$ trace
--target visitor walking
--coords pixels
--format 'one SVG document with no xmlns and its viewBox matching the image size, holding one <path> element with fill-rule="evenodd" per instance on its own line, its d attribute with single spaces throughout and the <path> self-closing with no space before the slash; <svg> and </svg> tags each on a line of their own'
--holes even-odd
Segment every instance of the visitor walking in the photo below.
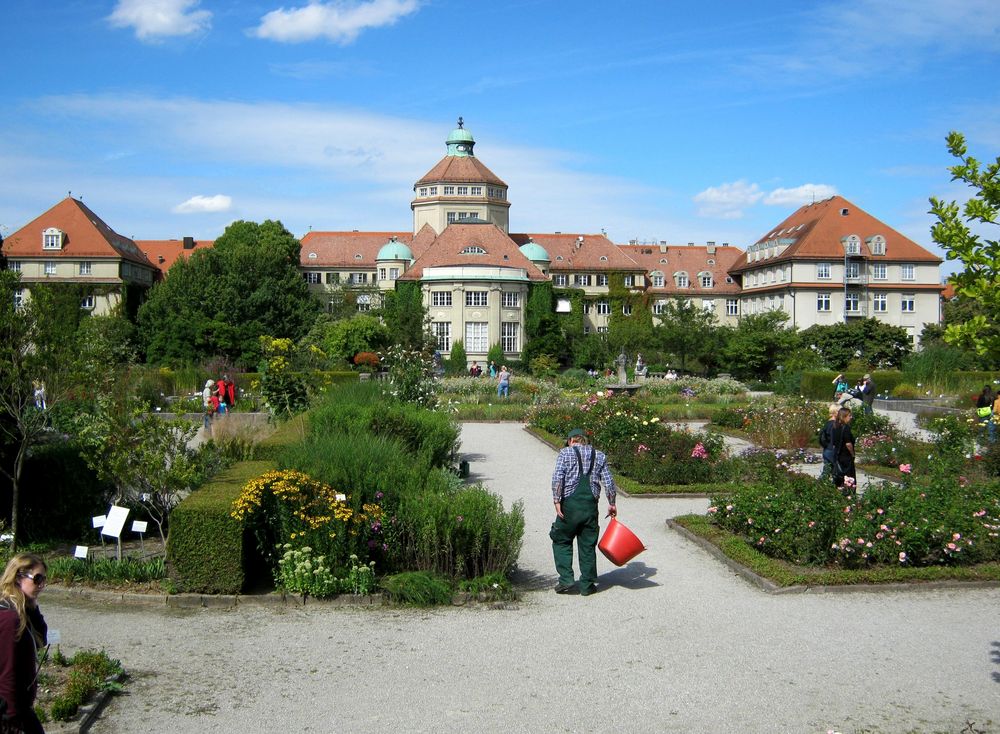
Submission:
<svg viewBox="0 0 1000 734">
<path fill-rule="evenodd" d="M 0 697 L 6 706 L 5 717 L 10 717 L 0 725 L 3 732 L 9 729 L 26 734 L 44 734 L 44 730 L 33 709 L 38 687 L 38 650 L 47 646 L 47 626 L 37 604 L 39 594 L 46 584 L 47 566 L 39 556 L 32 554 L 18 554 L 9 561 L 0 580 Z"/>
<path fill-rule="evenodd" d="M 482 369 L 475 360 L 469 370 L 469 375 L 476 378 L 480 377 L 482 373 Z"/>
<path fill-rule="evenodd" d="M 861 386 L 861 398 L 863 402 L 864 415 L 873 415 L 873 403 L 876 393 L 876 389 L 875 384 L 870 374 L 864 374 Z"/>
<path fill-rule="evenodd" d="M 823 450 L 822 455 L 824 465 L 822 477 L 830 477 L 833 473 L 833 469 L 837 454 L 837 448 L 834 442 L 833 431 L 837 422 L 837 416 L 841 406 L 837 403 L 831 403 L 829 407 L 829 416 L 828 420 L 820 430 L 819 435 L 819 442 Z"/>
<path fill-rule="evenodd" d="M 855 461 L 855 440 L 850 425 L 853 417 L 852 410 L 843 406 L 838 412 L 835 426 L 832 431 L 832 442 L 836 448 L 835 459 L 833 465 L 833 477 L 834 485 L 846 494 L 853 494 L 857 488 Z"/>
<path fill-rule="evenodd" d="M 489 364 L 489 375 L 490 379 L 496 379 L 498 373 L 497 368 L 495 362 L 491 360 Z"/>
<path fill-rule="evenodd" d="M 214 384 L 212 380 L 207 379 L 202 391 L 203 409 L 204 413 L 203 418 L 203 425 L 206 431 L 209 431 L 211 427 L 211 420 L 216 408 L 213 404 L 213 388 Z"/>
<path fill-rule="evenodd" d="M 995 438 L 995 425 L 992 420 L 993 410 L 993 406 L 996 397 L 993 393 L 990 385 L 986 384 L 983 388 L 982 392 L 977 399 L 976 408 L 977 415 L 980 426 L 979 437 L 982 443 L 988 436 L 991 443 Z"/>
<path fill-rule="evenodd" d="M 509 398 L 509 393 L 510 373 L 505 365 L 503 365 L 498 376 L 498 385 L 497 392 L 498 398 L 500 397 Z"/>
<path fill-rule="evenodd" d="M 580 594 L 585 596 L 594 593 L 597 579 L 596 562 L 596 548 L 599 532 L 598 506 L 602 488 L 608 500 L 608 515 L 616 517 L 616 488 L 605 455 L 588 444 L 585 432 L 578 428 L 570 431 L 567 438 L 567 446 L 559 452 L 552 478 L 552 494 L 556 516 L 549 534 L 552 541 L 555 566 L 558 574 L 557 593 L 566 593 L 575 588 L 573 565 L 573 543 L 576 539 L 580 572 L 579 586 Z"/>
</svg>

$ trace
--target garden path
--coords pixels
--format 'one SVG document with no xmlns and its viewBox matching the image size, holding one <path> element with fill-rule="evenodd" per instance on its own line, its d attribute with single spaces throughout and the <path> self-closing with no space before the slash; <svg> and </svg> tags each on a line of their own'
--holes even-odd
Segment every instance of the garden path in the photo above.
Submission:
<svg viewBox="0 0 1000 734">
<path fill-rule="evenodd" d="M 318 603 L 296 608 L 243 605 L 235 609 L 172 610 L 100 605 L 42 597 L 50 627 L 61 629 L 64 650 L 104 646 L 133 673 L 128 695 L 115 700 L 92 730 L 96 734 L 163 732 L 451 732 L 564 731 L 821 733 L 833 729 L 846 732 L 961 731 L 968 719 L 995 727 L 1000 698 L 1000 589 L 926 589 L 922 591 L 767 595 L 664 525 L 666 517 L 707 509 L 706 499 L 620 498 L 620 517 L 649 547 L 627 567 L 616 569 L 599 556 L 600 590 L 592 596 L 556 595 L 547 531 L 553 515 L 548 484 L 556 453 L 514 423 L 463 425 L 463 452 L 472 459 L 473 475 L 509 502 L 524 500 L 527 527 L 517 575 L 527 588 L 517 605 L 424 610 L 337 608 Z"/>
</svg>

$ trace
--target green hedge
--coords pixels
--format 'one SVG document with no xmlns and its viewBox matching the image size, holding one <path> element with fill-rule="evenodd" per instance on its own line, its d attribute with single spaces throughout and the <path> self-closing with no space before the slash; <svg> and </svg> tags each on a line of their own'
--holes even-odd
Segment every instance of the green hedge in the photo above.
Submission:
<svg viewBox="0 0 1000 734">
<path fill-rule="evenodd" d="M 259 565 L 255 560 L 256 549 L 252 538 L 247 538 L 243 527 L 231 515 L 233 502 L 239 495 L 245 483 L 276 467 L 275 458 L 285 447 L 303 440 L 306 427 L 304 416 L 299 416 L 279 426 L 277 431 L 258 445 L 256 451 L 259 460 L 237 463 L 193 492 L 171 512 L 167 548 L 168 572 L 180 591 L 225 594 L 240 593 L 252 579 Z"/>
<path fill-rule="evenodd" d="M 803 396 L 811 399 L 824 400 L 832 400 L 834 396 L 834 387 L 833 380 L 838 373 L 833 371 L 821 371 L 817 372 L 803 372 L 800 389 Z M 897 371 L 876 371 L 871 373 L 878 394 L 885 394 L 889 392 L 897 385 L 909 381 L 904 373 Z M 843 372 L 844 377 L 851 387 L 858 384 L 865 372 Z"/>
</svg>

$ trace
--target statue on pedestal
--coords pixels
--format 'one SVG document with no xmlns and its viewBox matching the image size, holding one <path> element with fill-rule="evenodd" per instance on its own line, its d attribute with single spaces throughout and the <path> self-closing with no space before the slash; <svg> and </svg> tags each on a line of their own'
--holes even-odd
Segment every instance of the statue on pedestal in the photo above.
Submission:
<svg viewBox="0 0 1000 734">
<path fill-rule="evenodd" d="M 618 378 L 618 384 L 623 385 L 627 384 L 627 376 L 626 371 L 627 357 L 623 346 L 620 353 L 616 359 Z"/>
</svg>

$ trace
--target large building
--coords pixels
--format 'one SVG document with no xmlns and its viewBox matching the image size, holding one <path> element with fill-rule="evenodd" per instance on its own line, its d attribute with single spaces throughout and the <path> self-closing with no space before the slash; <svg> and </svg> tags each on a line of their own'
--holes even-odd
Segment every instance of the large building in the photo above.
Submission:
<svg viewBox="0 0 1000 734">
<path fill-rule="evenodd" d="M 727 244 L 612 243 L 603 233 L 510 233 L 508 185 L 475 156 L 475 140 L 461 120 L 446 140 L 446 155 L 413 185 L 412 231 L 311 231 L 302 238 L 300 270 L 317 298 L 339 309 L 346 293 L 359 311 L 369 310 L 399 282 L 419 285 L 440 350 L 446 355 L 460 338 L 470 360 L 484 360 L 491 345 L 499 344 L 507 358 L 518 358 L 525 342 L 525 307 L 531 284 L 552 282 L 558 313 L 580 308 L 584 334 L 608 332 L 616 307 L 627 318 L 638 304 L 651 309 L 654 320 L 671 298 L 682 298 L 715 315 L 720 324 L 734 325 L 741 316 L 777 309 L 787 312 L 790 325 L 800 328 L 871 316 L 906 329 L 916 341 L 924 324 L 938 322 L 940 297 L 939 258 L 840 196 L 805 205 L 744 251 Z M 83 303 L 99 313 L 111 308 L 124 283 L 148 287 L 177 260 L 213 243 L 191 239 L 133 241 L 114 232 L 78 200 L 68 198 L 9 237 L 2 247 L 9 267 L 20 271 L 26 288 L 41 281 L 92 283 L 103 287 Z"/>
</svg>

